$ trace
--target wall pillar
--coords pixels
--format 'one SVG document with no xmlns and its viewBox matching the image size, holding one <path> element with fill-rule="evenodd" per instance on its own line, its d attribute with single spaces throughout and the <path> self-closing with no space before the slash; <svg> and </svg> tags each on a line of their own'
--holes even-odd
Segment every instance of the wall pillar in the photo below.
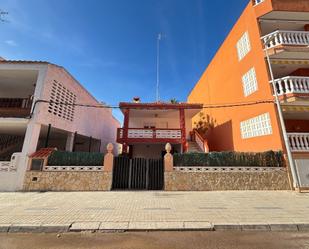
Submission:
<svg viewBox="0 0 309 249">
<path fill-rule="evenodd" d="M 123 134 L 123 142 L 124 140 L 123 147 L 123 153 L 128 153 L 128 141 L 127 143 L 128 137 L 129 120 L 129 115 L 130 111 L 129 109 L 125 109 L 124 112 L 124 117 Z"/>
<path fill-rule="evenodd" d="M 187 152 L 188 147 L 187 145 L 186 136 L 186 132 L 185 117 L 185 113 L 184 109 L 180 109 L 180 122 L 181 136 L 182 152 Z"/>
<path fill-rule="evenodd" d="M 73 147 L 74 143 L 75 134 L 71 132 L 68 132 L 66 143 L 66 151 L 72 152 L 73 151 Z"/>
<path fill-rule="evenodd" d="M 41 128 L 41 124 L 33 123 L 35 122 L 30 122 L 27 127 L 23 146 L 22 151 L 22 153 L 28 156 L 28 155 L 33 153 L 36 151 L 39 139 Z"/>
<path fill-rule="evenodd" d="M 170 153 L 172 148 L 170 143 L 167 143 L 165 147 L 166 151 L 166 154 L 164 156 L 164 171 L 167 172 L 172 172 L 173 170 L 173 155 Z"/>
<path fill-rule="evenodd" d="M 113 166 L 114 158 L 113 151 L 114 147 L 112 143 L 109 143 L 107 146 L 107 154 L 105 154 L 104 159 L 104 166 L 103 168 L 104 172 L 112 172 L 113 170 Z"/>
</svg>

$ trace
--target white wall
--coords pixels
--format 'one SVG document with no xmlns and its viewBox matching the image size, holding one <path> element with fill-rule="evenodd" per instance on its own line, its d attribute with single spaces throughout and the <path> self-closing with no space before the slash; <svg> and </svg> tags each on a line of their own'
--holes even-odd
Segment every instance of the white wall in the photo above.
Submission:
<svg viewBox="0 0 309 249">
<path fill-rule="evenodd" d="M 161 152 L 164 151 L 165 151 L 165 144 L 137 144 L 133 145 L 133 152 L 132 156 L 135 158 L 161 158 Z M 181 150 L 181 145 L 172 145 L 179 153 Z"/>
</svg>

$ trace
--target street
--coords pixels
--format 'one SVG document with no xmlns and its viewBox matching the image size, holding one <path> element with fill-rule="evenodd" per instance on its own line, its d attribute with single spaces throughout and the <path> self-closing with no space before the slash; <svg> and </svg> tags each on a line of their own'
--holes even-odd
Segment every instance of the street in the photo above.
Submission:
<svg viewBox="0 0 309 249">
<path fill-rule="evenodd" d="M 305 249 L 309 248 L 309 233 L 297 232 L 247 232 L 223 231 L 221 232 L 137 232 L 115 233 L 69 233 L 57 235 L 58 234 L 0 234 L 0 249 L 85 249 L 166 249 L 183 249 L 187 248 L 198 249 L 259 249 Z"/>
</svg>

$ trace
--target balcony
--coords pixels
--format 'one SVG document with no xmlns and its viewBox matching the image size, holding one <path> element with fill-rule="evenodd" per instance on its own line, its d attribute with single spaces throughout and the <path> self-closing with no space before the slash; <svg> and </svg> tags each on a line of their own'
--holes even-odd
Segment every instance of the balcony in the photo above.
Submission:
<svg viewBox="0 0 309 249">
<path fill-rule="evenodd" d="M 309 133 L 288 133 L 288 135 L 290 146 L 292 152 L 309 152 Z"/>
<path fill-rule="evenodd" d="M 121 143 L 125 142 L 129 143 L 130 142 L 155 142 L 159 143 L 159 142 L 163 143 L 167 142 L 176 143 L 181 143 L 181 137 L 182 133 L 180 129 L 153 129 L 133 128 L 129 128 L 128 131 L 128 135 L 127 139 L 124 139 L 124 129 L 122 128 L 118 128 L 117 131 L 117 142 Z"/>
<path fill-rule="evenodd" d="M 272 48 L 280 45 L 295 46 L 309 46 L 309 32 L 303 31 L 287 31 L 279 30 L 274 32 L 263 37 L 262 38 L 263 41 L 266 48 Z"/>
<path fill-rule="evenodd" d="M 254 6 L 259 4 L 265 1 L 266 0 L 253 0 L 253 4 Z"/>
<path fill-rule="evenodd" d="M 278 79 L 275 80 L 275 84 L 277 92 L 279 96 L 283 95 L 292 94 L 308 94 L 309 96 L 309 77 L 301 77 L 289 76 L 287 77 L 286 77 Z"/>
<path fill-rule="evenodd" d="M 28 117 L 30 114 L 32 102 L 30 99 L 26 98 L 0 98 L 0 117 L 2 117 L 23 118 Z"/>
</svg>

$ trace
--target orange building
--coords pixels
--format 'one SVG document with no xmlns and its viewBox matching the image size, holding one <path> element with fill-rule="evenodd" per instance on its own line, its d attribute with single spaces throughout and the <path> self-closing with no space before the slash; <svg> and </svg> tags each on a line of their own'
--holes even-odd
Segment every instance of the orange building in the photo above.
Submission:
<svg viewBox="0 0 309 249">
<path fill-rule="evenodd" d="M 188 102 L 195 103 L 202 103 L 206 106 L 211 105 L 247 103 L 259 103 L 250 105 L 220 108 L 205 108 L 204 113 L 209 115 L 213 128 L 208 131 L 207 138 L 211 151 L 252 151 L 256 152 L 270 150 L 282 150 L 286 151 L 274 96 L 275 91 L 273 87 L 271 73 L 272 71 L 274 78 L 274 84 L 281 103 L 281 107 L 292 153 L 294 158 L 301 158 L 297 165 L 309 165 L 308 157 L 309 149 L 309 0 L 251 0 L 202 76 L 189 95 Z M 196 116 L 195 121 L 200 117 Z"/>
</svg>

